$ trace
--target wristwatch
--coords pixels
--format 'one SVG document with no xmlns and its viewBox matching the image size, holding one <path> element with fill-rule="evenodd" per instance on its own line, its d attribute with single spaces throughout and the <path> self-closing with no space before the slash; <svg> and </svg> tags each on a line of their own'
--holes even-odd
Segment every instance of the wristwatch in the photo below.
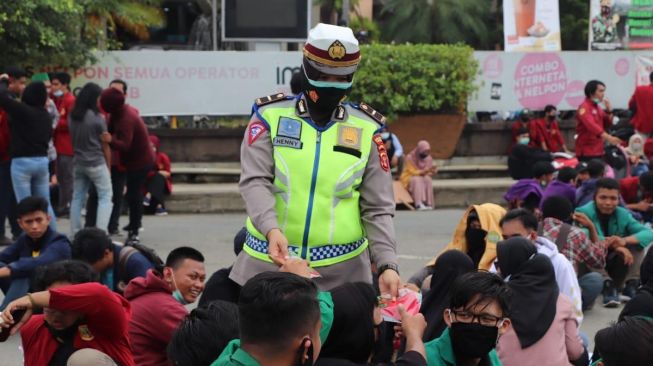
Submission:
<svg viewBox="0 0 653 366">
<path fill-rule="evenodd" d="M 377 272 L 379 277 L 384 271 L 388 270 L 392 270 L 399 274 L 398 265 L 393 263 L 387 263 L 389 264 L 385 264 L 379 267 Z"/>
</svg>

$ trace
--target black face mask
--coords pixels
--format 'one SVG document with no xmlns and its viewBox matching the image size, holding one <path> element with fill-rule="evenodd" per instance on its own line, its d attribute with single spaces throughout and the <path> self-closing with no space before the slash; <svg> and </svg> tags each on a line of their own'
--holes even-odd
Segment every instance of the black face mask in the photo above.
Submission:
<svg viewBox="0 0 653 366">
<path fill-rule="evenodd" d="M 423 154 L 419 154 L 419 157 L 420 159 L 424 159 L 428 157 L 430 155 L 425 153 Z"/>
<path fill-rule="evenodd" d="M 469 248 L 474 249 L 483 245 L 485 245 L 485 238 L 487 233 L 484 229 L 467 228 L 465 231 L 465 238 Z"/>
<path fill-rule="evenodd" d="M 549 121 L 553 121 L 557 118 L 554 116 L 547 116 L 547 117 Z"/>
<path fill-rule="evenodd" d="M 311 84 L 303 71 L 301 74 L 302 84 L 302 89 L 304 90 L 309 111 L 313 114 L 315 114 L 320 118 L 328 119 L 339 104 L 350 92 L 352 88 L 343 89 L 328 87 L 316 87 Z"/>
<path fill-rule="evenodd" d="M 458 357 L 462 357 L 471 359 L 476 358 L 480 358 L 486 356 L 496 345 L 498 337 L 498 328 L 495 326 L 485 326 L 478 323 L 464 323 L 456 322 L 451 324 L 450 333 L 454 354 Z"/>
</svg>

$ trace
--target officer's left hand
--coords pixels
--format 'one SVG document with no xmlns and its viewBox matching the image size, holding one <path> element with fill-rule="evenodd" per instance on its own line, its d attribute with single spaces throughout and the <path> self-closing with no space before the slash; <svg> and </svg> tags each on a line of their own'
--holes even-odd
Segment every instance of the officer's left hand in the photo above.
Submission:
<svg viewBox="0 0 653 366">
<path fill-rule="evenodd" d="M 401 287 L 401 279 L 398 273 L 391 269 L 386 269 L 379 277 L 379 286 L 381 294 L 390 294 L 395 301 L 398 296 L 398 291 Z"/>
</svg>

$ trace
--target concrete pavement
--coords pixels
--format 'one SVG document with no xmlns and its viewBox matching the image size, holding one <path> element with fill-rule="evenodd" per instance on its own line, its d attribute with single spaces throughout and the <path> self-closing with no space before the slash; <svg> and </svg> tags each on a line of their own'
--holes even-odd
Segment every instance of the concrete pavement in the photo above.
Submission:
<svg viewBox="0 0 653 366">
<path fill-rule="evenodd" d="M 233 253 L 233 236 L 244 225 L 245 215 L 240 214 L 172 215 L 161 217 L 145 217 L 143 225 L 145 229 L 140 235 L 142 242 L 153 247 L 164 259 L 171 250 L 178 246 L 187 245 L 195 247 L 205 255 L 207 271 L 209 275 L 216 270 L 230 265 L 235 257 Z M 402 211 L 398 212 L 395 220 L 401 276 L 405 281 L 435 254 L 440 252 L 449 241 L 453 231 L 463 211 L 459 209 L 444 209 L 425 212 L 414 212 Z M 606 326 L 617 318 L 620 309 L 605 309 L 597 302 L 594 309 L 586 313 L 581 329 L 589 337 L 591 342 L 596 331 Z M 22 355 L 19 349 L 20 344 L 19 337 L 14 336 L 5 343 L 0 343 L 0 366 L 13 366 L 22 364 Z M 59 220 L 59 227 L 62 232 L 68 232 L 69 224 L 67 220 Z M 127 221 L 125 216 L 121 220 L 122 225 Z"/>
</svg>

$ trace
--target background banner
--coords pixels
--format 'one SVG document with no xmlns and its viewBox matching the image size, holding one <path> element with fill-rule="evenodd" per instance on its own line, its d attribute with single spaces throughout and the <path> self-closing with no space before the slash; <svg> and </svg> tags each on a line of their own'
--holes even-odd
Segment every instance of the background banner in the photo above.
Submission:
<svg viewBox="0 0 653 366">
<path fill-rule="evenodd" d="M 503 6 L 504 28 L 504 37 L 505 51 L 509 52 L 520 51 L 561 51 L 560 29 L 558 0 L 503 0 Z"/>
<path fill-rule="evenodd" d="M 653 49 L 653 1 L 649 0 L 590 0 L 590 15 L 589 48 L 595 50 Z"/>
</svg>

